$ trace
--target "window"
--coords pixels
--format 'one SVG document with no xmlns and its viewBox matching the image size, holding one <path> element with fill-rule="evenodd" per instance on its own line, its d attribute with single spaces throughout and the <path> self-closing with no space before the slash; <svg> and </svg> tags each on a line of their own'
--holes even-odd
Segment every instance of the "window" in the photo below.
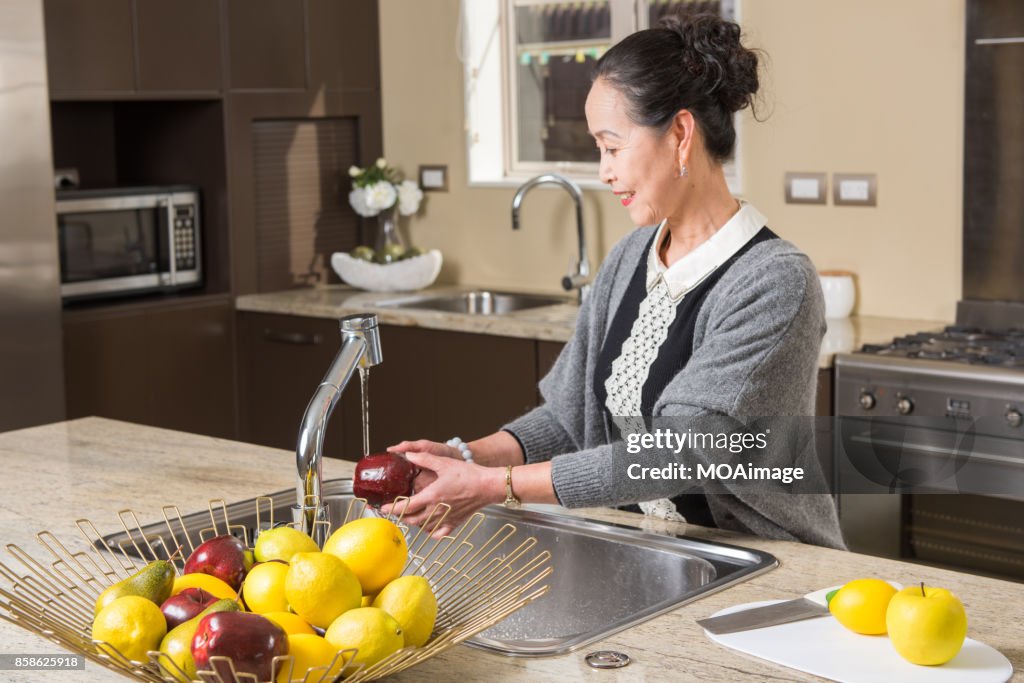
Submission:
<svg viewBox="0 0 1024 683">
<path fill-rule="evenodd" d="M 587 130 L 584 105 L 594 64 L 608 48 L 633 31 L 656 25 L 662 14 L 684 7 L 693 12 L 716 11 L 729 18 L 735 18 L 735 0 L 462 0 L 460 56 L 465 66 L 466 114 L 471 184 L 515 185 L 537 173 L 558 171 L 588 186 L 597 186 L 598 152 Z M 733 161 L 725 170 L 731 188 L 738 193 L 738 173 Z"/>
</svg>

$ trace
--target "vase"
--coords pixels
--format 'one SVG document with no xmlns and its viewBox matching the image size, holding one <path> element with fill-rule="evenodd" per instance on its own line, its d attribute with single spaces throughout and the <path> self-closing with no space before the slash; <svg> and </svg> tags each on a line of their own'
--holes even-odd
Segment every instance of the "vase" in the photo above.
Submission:
<svg viewBox="0 0 1024 683">
<path fill-rule="evenodd" d="M 383 210 L 377 214 L 378 230 L 375 251 L 375 260 L 379 263 L 390 263 L 401 259 L 407 249 L 398 227 L 398 209 L 397 205 L 391 208 Z"/>
</svg>

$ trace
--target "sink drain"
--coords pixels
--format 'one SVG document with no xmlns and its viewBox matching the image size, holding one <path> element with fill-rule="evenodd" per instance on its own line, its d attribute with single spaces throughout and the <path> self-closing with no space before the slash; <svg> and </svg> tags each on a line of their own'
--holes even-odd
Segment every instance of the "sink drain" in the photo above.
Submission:
<svg viewBox="0 0 1024 683">
<path fill-rule="evenodd" d="M 588 654 L 585 658 L 586 663 L 591 667 L 597 669 L 615 669 L 627 666 L 631 661 L 630 657 L 624 653 L 613 651 L 597 651 Z"/>
</svg>

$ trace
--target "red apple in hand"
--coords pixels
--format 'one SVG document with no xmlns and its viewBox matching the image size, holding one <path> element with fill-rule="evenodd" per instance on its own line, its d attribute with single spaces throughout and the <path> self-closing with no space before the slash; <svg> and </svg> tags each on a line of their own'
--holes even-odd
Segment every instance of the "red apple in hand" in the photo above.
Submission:
<svg viewBox="0 0 1024 683">
<path fill-rule="evenodd" d="M 211 664 L 210 659 L 217 656 L 228 657 L 232 659 L 236 672 L 254 674 L 260 682 L 273 680 L 272 664 L 275 657 L 287 655 L 289 650 L 287 636 L 283 630 L 273 622 L 257 614 L 241 612 L 217 612 L 208 615 L 200 621 L 192 640 L 191 649 L 197 671 L 212 670 L 220 674 L 223 680 L 234 680 L 225 665 Z"/>
<path fill-rule="evenodd" d="M 365 498 L 369 504 L 375 507 L 391 502 L 398 496 L 411 496 L 413 492 L 413 481 L 420 471 L 402 455 L 389 452 L 364 456 L 356 465 L 353 486 L 354 494 L 358 497 Z"/>
<path fill-rule="evenodd" d="M 169 598 L 161 604 L 160 608 L 164 615 L 167 622 L 167 630 L 170 630 L 194 617 L 220 599 L 199 587 L 190 587 Z"/>
<path fill-rule="evenodd" d="M 191 554 L 186 562 L 184 569 L 184 574 L 197 573 L 203 573 L 215 576 L 231 586 L 234 590 L 238 590 L 247 571 L 246 549 L 242 541 L 230 535 L 223 535 L 211 539 L 203 543 Z"/>
</svg>

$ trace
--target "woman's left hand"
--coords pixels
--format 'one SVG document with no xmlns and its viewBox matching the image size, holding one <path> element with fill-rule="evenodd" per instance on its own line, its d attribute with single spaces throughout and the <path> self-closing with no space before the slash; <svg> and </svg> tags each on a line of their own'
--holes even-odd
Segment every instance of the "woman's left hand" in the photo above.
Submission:
<svg viewBox="0 0 1024 683">
<path fill-rule="evenodd" d="M 390 504 L 380 507 L 383 513 L 391 515 L 402 514 L 402 522 L 419 527 L 426 522 L 437 504 L 444 503 L 451 507 L 448 514 L 432 535 L 439 538 L 449 534 L 482 506 L 504 500 L 502 472 L 499 468 L 488 468 L 450 457 L 440 456 L 425 452 L 407 451 L 404 456 L 416 466 L 433 474 L 434 480 L 414 493 L 408 500 L 407 504 Z"/>
</svg>

